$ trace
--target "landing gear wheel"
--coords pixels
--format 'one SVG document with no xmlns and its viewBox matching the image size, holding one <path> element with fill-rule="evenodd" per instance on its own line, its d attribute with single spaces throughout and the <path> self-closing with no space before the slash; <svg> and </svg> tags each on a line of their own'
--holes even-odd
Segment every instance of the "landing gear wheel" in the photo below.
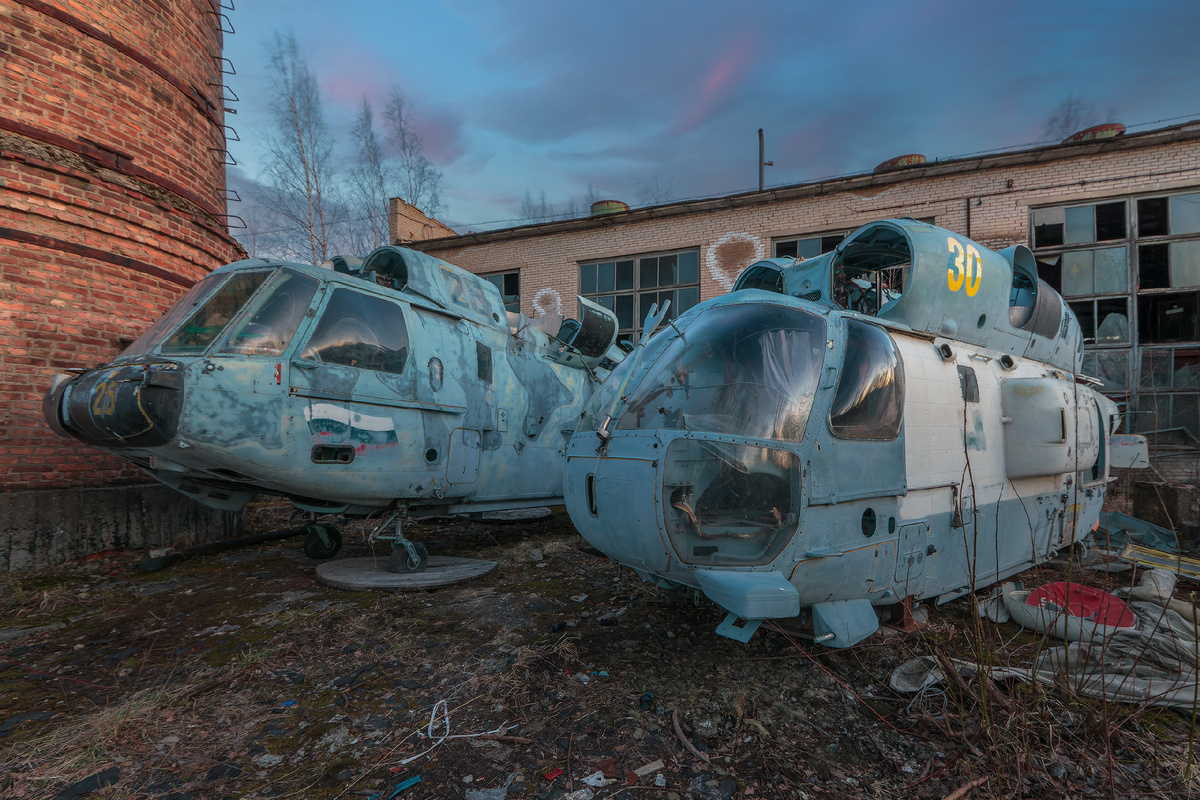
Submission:
<svg viewBox="0 0 1200 800">
<path fill-rule="evenodd" d="M 425 569 L 428 558 L 427 549 L 422 544 L 412 543 L 418 555 L 418 561 L 414 564 L 407 550 L 402 546 L 397 546 L 393 548 L 389 557 L 387 568 L 389 572 L 401 574 L 419 572 Z"/>
<path fill-rule="evenodd" d="M 315 524 L 310 526 L 304 540 L 303 549 L 306 556 L 315 560 L 323 560 L 331 558 L 339 552 L 342 545 L 342 538 L 340 533 L 334 526 L 322 524 Z M 323 532 L 328 542 L 322 540 L 321 532 Z"/>
</svg>

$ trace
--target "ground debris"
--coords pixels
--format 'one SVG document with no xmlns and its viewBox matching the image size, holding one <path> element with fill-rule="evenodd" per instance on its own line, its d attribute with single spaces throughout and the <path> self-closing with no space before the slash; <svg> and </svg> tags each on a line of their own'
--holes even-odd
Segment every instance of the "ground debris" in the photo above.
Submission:
<svg viewBox="0 0 1200 800">
<path fill-rule="evenodd" d="M 500 562 L 500 569 L 471 583 L 432 592 L 378 595 L 317 585 L 297 541 L 274 542 L 233 556 L 201 556 L 174 566 L 168 580 L 63 568 L 29 578 L 13 577 L 0 602 L 0 796 L 31 800 L 93 785 L 96 798 L 379 797 L 457 797 L 469 800 L 624 798 L 944 797 L 969 786 L 961 797 L 1132 797 L 1155 791 L 1174 797 L 1200 793 L 1186 717 L 1168 712 L 1124 708 L 1119 715 L 1055 688 L 1025 685 L 983 688 L 975 679 L 901 695 L 886 686 L 891 670 L 910 658 L 1032 661 L 1038 654 L 1037 638 L 977 620 L 972 597 L 936 609 L 925 631 L 834 652 L 764 628 L 746 645 L 715 636 L 723 612 L 668 596 L 585 547 L 560 510 L 549 520 L 506 525 L 445 521 L 412 525 L 412 535 L 440 553 Z M 351 523 L 342 523 L 348 556 L 370 556 Z"/>
</svg>

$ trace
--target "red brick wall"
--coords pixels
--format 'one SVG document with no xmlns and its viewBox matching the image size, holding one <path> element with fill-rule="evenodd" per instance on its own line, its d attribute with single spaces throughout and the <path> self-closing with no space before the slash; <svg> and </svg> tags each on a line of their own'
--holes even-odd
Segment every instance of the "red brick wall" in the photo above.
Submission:
<svg viewBox="0 0 1200 800">
<path fill-rule="evenodd" d="M 224 228 L 223 114 L 218 61 L 222 44 L 218 20 L 208 0 L 111 0 L 101 3 L 0 0 L 0 161 L 0 491 L 108 485 L 146 480 L 139 471 L 90 447 L 55 437 L 41 418 L 41 400 L 55 373 L 74 367 L 91 367 L 109 360 L 159 316 L 193 282 L 217 266 L 244 256 Z"/>
</svg>

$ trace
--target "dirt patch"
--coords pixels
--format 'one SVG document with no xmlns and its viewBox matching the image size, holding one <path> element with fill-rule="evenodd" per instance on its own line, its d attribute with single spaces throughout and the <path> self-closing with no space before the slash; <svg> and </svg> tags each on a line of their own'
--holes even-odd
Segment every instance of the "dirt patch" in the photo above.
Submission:
<svg viewBox="0 0 1200 800">
<path fill-rule="evenodd" d="M 186 561 L 153 576 L 135 573 L 130 555 L 110 554 L 32 576 L 10 576 L 0 596 L 0 795 L 16 798 L 385 798 L 414 778 L 395 798 L 559 798 L 586 788 L 599 798 L 943 797 L 974 782 L 967 798 L 1188 796 L 1197 765 L 1190 717 L 1172 712 L 1106 705 L 1035 687 L 964 685 L 916 697 L 895 695 L 886 684 L 891 669 L 913 655 L 942 654 L 1027 664 L 1041 644 L 1018 628 L 975 621 L 970 597 L 935 610 L 922 633 L 877 638 L 837 652 L 764 628 L 746 646 L 714 635 L 721 612 L 688 596 L 670 597 L 588 548 L 559 509 L 550 520 L 512 525 L 434 520 L 412 531 L 433 553 L 498 561 L 498 570 L 465 586 L 408 595 L 346 592 L 319 585 L 297 539 Z M 294 525 L 283 510 L 259 510 L 250 530 Z M 368 555 L 355 523 L 344 526 L 346 556 Z M 1062 577 L 1061 569 L 1043 568 L 1021 576 L 1029 586 Z"/>
</svg>

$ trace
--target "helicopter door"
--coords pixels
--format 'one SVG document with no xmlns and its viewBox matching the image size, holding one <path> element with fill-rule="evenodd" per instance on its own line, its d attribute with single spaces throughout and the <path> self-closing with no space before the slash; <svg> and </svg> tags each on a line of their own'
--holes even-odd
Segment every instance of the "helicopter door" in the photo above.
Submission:
<svg viewBox="0 0 1200 800">
<path fill-rule="evenodd" d="M 480 457 L 481 437 L 480 431 L 461 429 L 457 429 L 451 434 L 447 467 L 447 479 L 452 484 L 471 484 L 477 481 Z"/>
<path fill-rule="evenodd" d="M 307 343 L 292 362 L 290 373 L 291 395 L 334 401 L 357 401 L 380 405 L 408 405 L 414 398 L 414 370 L 409 364 L 409 338 L 403 307 L 384 298 L 340 286 L 331 292 Z"/>
<path fill-rule="evenodd" d="M 930 537 L 930 526 L 926 521 L 902 526 L 899 531 L 899 547 L 894 578 L 903 596 L 919 596 L 923 588 L 925 563 Z"/>
</svg>

